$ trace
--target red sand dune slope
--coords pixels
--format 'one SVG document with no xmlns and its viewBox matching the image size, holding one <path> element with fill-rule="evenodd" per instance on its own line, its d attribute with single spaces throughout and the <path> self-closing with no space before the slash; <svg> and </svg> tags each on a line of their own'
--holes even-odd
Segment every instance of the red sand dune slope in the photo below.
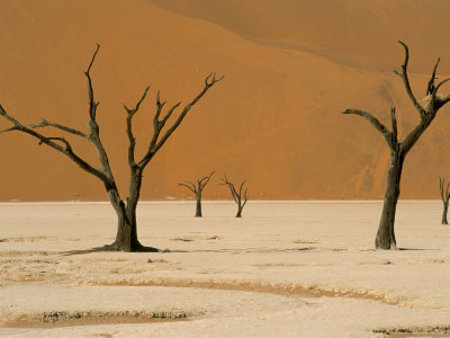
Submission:
<svg viewBox="0 0 450 338">
<path fill-rule="evenodd" d="M 98 41 L 102 46 L 92 73 L 97 97 L 100 102 L 98 113 L 104 142 L 111 155 L 111 162 L 122 190 L 126 194 L 128 169 L 126 157 L 125 113 L 121 104 L 133 105 L 147 84 L 151 84 L 151 93 L 136 120 L 138 151 L 143 151 L 150 135 L 155 93 L 159 88 L 164 99 L 174 103 L 178 100 L 187 101 L 201 89 L 204 77 L 211 71 L 226 75 L 225 80 L 215 86 L 195 108 L 147 170 L 142 194 L 144 199 L 184 198 L 190 195 L 177 183 L 204 175 L 215 169 L 216 176 L 205 192 L 205 198 L 228 198 L 228 190 L 218 184 L 221 173 L 226 172 L 231 180 L 247 179 L 251 199 L 345 199 L 382 197 L 388 162 L 388 150 L 379 134 L 365 121 L 357 117 L 339 114 L 348 107 L 361 108 L 372 112 L 387 122 L 390 106 L 397 105 L 401 133 L 413 127 L 418 117 L 407 99 L 399 79 L 391 72 L 403 61 L 403 51 L 395 40 L 401 39 L 409 44 L 411 51 L 411 78 L 418 97 L 423 95 L 430 70 L 438 56 L 442 57 L 440 76 L 450 75 L 450 46 L 444 43 L 450 32 L 450 8 L 444 0 L 333 1 L 329 0 L 194 0 L 21 0 L 0 2 L 0 103 L 12 114 L 29 123 L 38 121 L 41 117 L 82 128 L 87 117 L 87 91 L 83 73 Z M 102 185 L 53 150 L 38 146 L 36 141 L 23 134 L 0 134 L 1 183 L 0 200 L 94 200 L 106 198 Z M 438 175 L 450 175 L 450 158 L 447 154 L 450 144 L 450 107 L 444 109 L 407 159 L 402 189 L 402 198 L 438 198 Z M 89 144 L 74 140 L 77 150 L 95 163 L 96 157 Z M 0 121 L 1 128 L 7 127 L 7 123 Z"/>
</svg>

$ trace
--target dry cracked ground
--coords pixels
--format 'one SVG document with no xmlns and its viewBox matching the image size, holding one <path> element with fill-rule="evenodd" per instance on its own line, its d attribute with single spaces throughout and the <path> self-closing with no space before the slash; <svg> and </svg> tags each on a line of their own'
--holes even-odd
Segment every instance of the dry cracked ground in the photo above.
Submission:
<svg viewBox="0 0 450 338">
<path fill-rule="evenodd" d="M 373 251 L 373 239 L 381 206 L 381 202 L 255 202 L 249 204 L 242 219 L 234 219 L 234 204 L 222 202 L 209 202 L 204 205 L 205 218 L 193 218 L 194 203 L 143 203 L 139 210 L 139 235 L 142 243 L 160 248 L 159 253 L 138 253 L 106 252 L 96 249 L 114 240 L 115 222 L 112 208 L 106 203 L 58 203 L 0 204 L 0 300 L 1 322 L 0 335 L 23 337 L 120 337 L 137 336 L 188 337 L 209 336 L 276 337 L 281 335 L 294 337 L 379 337 L 450 336 L 450 228 L 439 224 L 441 207 L 438 201 L 413 201 L 400 203 L 397 221 L 397 235 L 400 251 Z"/>
</svg>

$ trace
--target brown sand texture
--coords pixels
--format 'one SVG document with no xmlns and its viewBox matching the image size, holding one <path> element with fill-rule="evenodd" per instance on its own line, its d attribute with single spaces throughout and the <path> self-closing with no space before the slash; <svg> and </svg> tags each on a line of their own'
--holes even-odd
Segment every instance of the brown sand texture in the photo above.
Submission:
<svg viewBox="0 0 450 338">
<path fill-rule="evenodd" d="M 127 144 L 123 104 L 134 105 L 147 85 L 151 85 L 150 94 L 135 122 L 139 155 L 143 153 L 150 138 L 157 89 L 168 103 L 190 100 L 202 87 L 204 77 L 211 71 L 226 75 L 194 109 L 151 164 L 144 178 L 143 199 L 189 198 L 189 192 L 177 185 L 182 181 L 196 179 L 216 169 L 217 175 L 205 192 L 205 199 L 228 199 L 228 190 L 216 183 L 223 172 L 236 181 L 247 179 L 252 199 L 366 199 L 382 197 L 388 162 L 388 150 L 381 137 L 366 121 L 354 116 L 344 116 L 340 113 L 349 107 L 369 110 L 386 123 L 391 106 L 397 106 L 400 135 L 413 128 L 418 118 L 398 78 L 391 72 L 403 62 L 403 51 L 396 41 L 400 39 L 408 43 L 411 50 L 410 75 L 414 91 L 420 100 L 424 93 L 429 74 L 437 57 L 442 57 L 439 79 L 450 73 L 450 46 L 444 43 L 449 34 L 448 20 L 450 8 L 445 0 L 321 1 L 291 0 L 270 1 L 230 0 L 128 0 L 24 0 L 0 2 L 0 103 L 12 114 L 26 123 L 36 123 L 42 118 L 84 129 L 88 111 L 85 70 L 97 42 L 102 46 L 92 72 L 96 96 L 100 103 L 98 114 L 102 137 L 121 190 L 125 195 L 128 181 Z M 102 184 L 53 150 L 38 146 L 36 141 L 25 135 L 11 133 L 0 135 L 1 181 L 0 200 L 105 200 L 106 196 Z M 446 174 L 450 164 L 448 155 L 450 118 L 446 108 L 439 116 L 407 158 L 402 186 L 402 198 L 437 198 L 437 176 Z M 96 155 L 91 146 L 79 140 L 72 140 L 77 151 L 96 165 Z M 4 121 L 0 121 L 1 129 L 10 126 Z"/>
</svg>

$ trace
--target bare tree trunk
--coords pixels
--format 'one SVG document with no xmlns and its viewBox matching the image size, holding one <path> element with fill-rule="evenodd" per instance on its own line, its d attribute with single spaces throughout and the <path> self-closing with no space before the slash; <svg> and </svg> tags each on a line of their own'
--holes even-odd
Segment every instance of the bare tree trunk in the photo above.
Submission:
<svg viewBox="0 0 450 338">
<path fill-rule="evenodd" d="M 447 215 L 448 213 L 448 202 L 446 203 L 444 203 L 444 205 L 442 217 L 442 222 L 440 222 L 444 225 L 448 225 Z"/>
<path fill-rule="evenodd" d="M 142 251 L 141 248 L 143 247 L 139 242 L 137 238 L 137 230 L 136 223 L 135 210 L 120 208 L 115 208 L 118 218 L 118 224 L 116 237 L 115 241 L 110 246 L 117 250 L 130 252 L 137 251 Z"/>
<path fill-rule="evenodd" d="M 242 210 L 244 210 L 240 207 L 238 207 L 238 209 L 237 213 L 235 217 L 237 218 L 241 218 L 242 216 Z"/>
<path fill-rule="evenodd" d="M 201 193 L 196 195 L 196 212 L 195 217 L 202 217 L 202 212 L 201 197 Z"/>
<path fill-rule="evenodd" d="M 143 246 L 138 240 L 137 231 L 137 222 L 136 211 L 140 195 L 140 192 L 142 184 L 142 171 L 138 168 L 131 168 L 130 177 L 129 195 L 126 204 L 121 200 L 117 189 L 112 189 L 107 192 L 111 203 L 118 217 L 118 224 L 116 238 L 112 244 L 105 246 L 108 248 L 121 251 L 134 252 L 158 252 L 157 248 Z"/>
<path fill-rule="evenodd" d="M 449 201 L 443 203 L 443 205 L 444 205 L 442 217 L 442 222 L 440 222 L 444 225 L 448 225 L 447 215 L 448 213 L 448 202 Z"/>
<path fill-rule="evenodd" d="M 446 225 L 448 224 L 447 216 L 448 212 L 448 208 L 450 196 L 450 182 L 446 182 L 445 178 L 440 177 L 439 179 L 440 187 L 441 199 L 443 203 L 443 212 L 442 217 L 441 224 Z"/>
<path fill-rule="evenodd" d="M 242 217 L 242 213 L 243 209 L 242 202 L 240 196 L 238 198 L 237 204 L 238 208 L 237 213 L 235 217 L 237 218 L 241 218 Z"/>
<path fill-rule="evenodd" d="M 387 183 L 382 213 L 377 234 L 375 241 L 375 247 L 381 249 L 396 249 L 396 241 L 394 229 L 396 210 L 396 208 L 400 192 L 400 181 L 405 157 L 398 152 L 391 152 L 390 167 L 388 171 Z"/>
</svg>

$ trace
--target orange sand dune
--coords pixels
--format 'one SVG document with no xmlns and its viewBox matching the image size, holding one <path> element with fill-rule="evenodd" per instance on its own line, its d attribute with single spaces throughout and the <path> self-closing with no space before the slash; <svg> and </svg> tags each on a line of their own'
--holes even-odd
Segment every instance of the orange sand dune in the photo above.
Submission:
<svg viewBox="0 0 450 338">
<path fill-rule="evenodd" d="M 21 0 L 0 3 L 0 103 L 12 114 L 28 123 L 36 122 L 42 117 L 84 129 L 88 105 L 84 72 L 97 42 L 102 46 L 92 73 L 97 99 L 101 102 L 98 113 L 104 142 L 122 192 L 126 195 L 128 168 L 126 157 L 125 113 L 121 104 L 133 105 L 147 85 L 151 85 L 150 95 L 136 120 L 138 151 L 142 152 L 151 136 L 155 92 L 159 89 L 164 99 L 174 103 L 179 100 L 186 102 L 202 89 L 203 78 L 212 70 L 227 76 L 191 112 L 181 127 L 154 160 L 144 177 L 143 199 L 186 198 L 190 193 L 177 185 L 184 180 L 193 180 L 216 169 L 216 175 L 205 191 L 205 198 L 229 198 L 227 190 L 218 184 L 224 171 L 233 181 L 248 180 L 250 198 L 258 199 L 345 199 L 382 197 L 389 153 L 381 137 L 361 118 L 339 114 L 346 108 L 357 107 L 372 111 L 385 121 L 392 105 L 397 105 L 401 132 L 410 129 L 418 118 L 405 94 L 400 80 L 390 71 L 402 63 L 403 51 L 395 41 L 402 38 L 411 47 L 411 78 L 418 97 L 423 94 L 430 69 L 438 56 L 442 57 L 441 75 L 450 74 L 450 47 L 442 43 L 450 31 L 447 22 L 450 11 L 445 1 L 330 1 L 170 0 L 94 0 Z M 106 198 L 102 185 L 52 149 L 41 148 L 29 136 L 10 133 L 0 135 L 1 181 L 0 200 L 97 200 Z M 406 164 L 402 192 L 403 198 L 438 198 L 437 178 L 450 172 L 449 145 L 450 108 L 444 109 L 408 158 Z M 76 150 L 96 164 L 95 153 L 89 145 L 73 139 Z M 9 125 L 1 120 L 1 128 Z"/>
</svg>

